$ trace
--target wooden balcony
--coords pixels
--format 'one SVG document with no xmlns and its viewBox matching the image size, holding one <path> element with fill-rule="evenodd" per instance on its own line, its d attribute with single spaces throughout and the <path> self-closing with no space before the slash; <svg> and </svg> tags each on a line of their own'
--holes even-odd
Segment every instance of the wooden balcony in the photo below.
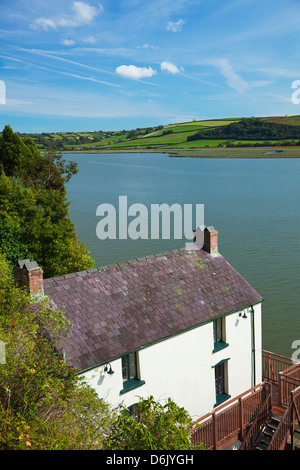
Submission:
<svg viewBox="0 0 300 470">
<path fill-rule="evenodd" d="M 254 448 L 255 441 L 259 436 L 263 428 L 272 416 L 277 416 L 280 424 L 275 437 L 270 444 L 271 449 L 282 450 L 290 435 L 293 443 L 296 419 L 300 424 L 300 364 L 294 364 L 289 358 L 266 351 L 262 352 L 262 370 L 263 382 L 257 386 L 218 407 L 212 412 L 199 419 L 196 426 L 191 431 L 192 443 L 197 444 L 204 442 L 206 450 L 223 450 L 238 441 L 242 442 L 241 450 Z"/>
</svg>

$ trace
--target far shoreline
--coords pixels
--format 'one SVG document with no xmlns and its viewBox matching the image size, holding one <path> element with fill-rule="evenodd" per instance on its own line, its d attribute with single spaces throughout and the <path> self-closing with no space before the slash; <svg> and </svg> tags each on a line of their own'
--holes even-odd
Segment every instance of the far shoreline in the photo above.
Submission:
<svg viewBox="0 0 300 470">
<path fill-rule="evenodd" d="M 216 148 L 212 147 L 208 148 L 186 149 L 176 149 L 172 148 L 168 149 L 107 149 L 100 150 L 98 149 L 62 150 L 61 154 L 121 154 L 136 153 L 141 154 L 146 153 L 150 154 L 157 153 L 164 154 L 171 158 L 253 158 L 261 158 L 265 159 L 272 158 L 280 159 L 291 158 L 300 158 L 300 147 L 290 147 L 241 147 L 235 148 L 231 147 L 223 148 Z"/>
</svg>

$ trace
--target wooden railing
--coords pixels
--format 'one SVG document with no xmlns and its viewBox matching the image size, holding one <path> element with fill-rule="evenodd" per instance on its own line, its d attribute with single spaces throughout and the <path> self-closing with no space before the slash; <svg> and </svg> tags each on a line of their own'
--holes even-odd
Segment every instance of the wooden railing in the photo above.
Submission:
<svg viewBox="0 0 300 470">
<path fill-rule="evenodd" d="M 300 386 L 300 364 L 295 364 L 279 373 L 279 387 L 281 404 L 286 406 L 290 403 L 291 392 Z"/>
<path fill-rule="evenodd" d="M 239 396 L 227 402 L 222 406 L 218 407 L 215 411 L 204 416 L 198 420 L 196 424 L 201 426 L 191 430 L 191 439 L 194 444 L 198 444 L 204 442 L 206 450 L 216 450 L 224 448 L 231 438 L 238 440 L 244 433 L 257 414 L 258 410 L 262 407 L 269 393 L 270 388 L 269 384 L 262 383 Z"/>
<path fill-rule="evenodd" d="M 271 384 L 269 384 L 269 392 L 263 405 L 257 414 L 254 420 L 243 437 L 243 441 L 241 445 L 239 450 L 253 450 L 255 447 L 258 439 L 265 425 L 270 419 L 272 415 L 272 393 Z"/>
<path fill-rule="evenodd" d="M 275 382 L 279 382 L 280 372 L 288 368 L 293 364 L 292 360 L 284 356 L 267 351 L 263 350 L 262 353 L 262 376 L 263 380 L 271 381 Z"/>
<path fill-rule="evenodd" d="M 297 421 L 300 425 L 300 387 L 299 387 L 292 391 L 291 392 L 290 397 L 290 401 L 289 405 L 284 414 L 279 425 L 272 438 L 266 450 L 284 450 L 286 446 L 289 437 L 291 437 L 291 441 L 292 449 L 294 449 L 295 444 L 294 437 L 295 425 Z"/>
</svg>

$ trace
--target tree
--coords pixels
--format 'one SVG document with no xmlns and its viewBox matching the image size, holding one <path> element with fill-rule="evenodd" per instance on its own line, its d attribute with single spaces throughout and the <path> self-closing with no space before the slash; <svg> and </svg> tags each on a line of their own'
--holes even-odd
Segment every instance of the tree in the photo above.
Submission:
<svg viewBox="0 0 300 470">
<path fill-rule="evenodd" d="M 155 401 L 152 396 L 146 399 L 142 399 L 135 405 L 136 413 L 135 417 L 131 416 L 128 409 L 124 406 L 120 406 L 119 414 L 112 427 L 111 432 L 104 443 L 104 449 L 109 450 L 199 450 L 204 448 L 204 445 L 195 446 L 191 443 L 190 434 L 188 427 L 192 425 L 192 420 L 188 413 L 184 408 L 180 407 L 169 398 L 165 404 Z"/>
<path fill-rule="evenodd" d="M 62 335 L 68 334 L 69 325 L 62 312 L 54 310 L 46 299 L 39 304 L 33 304 L 26 291 L 15 287 L 7 260 L 0 253 L 0 340 L 5 343 L 5 363 L 0 363 L 0 450 L 33 449 L 38 450 L 101 449 L 104 437 L 109 431 L 114 414 L 109 405 L 97 396 L 95 391 L 77 377 L 75 370 L 68 367 L 58 349 L 58 342 Z"/>
</svg>

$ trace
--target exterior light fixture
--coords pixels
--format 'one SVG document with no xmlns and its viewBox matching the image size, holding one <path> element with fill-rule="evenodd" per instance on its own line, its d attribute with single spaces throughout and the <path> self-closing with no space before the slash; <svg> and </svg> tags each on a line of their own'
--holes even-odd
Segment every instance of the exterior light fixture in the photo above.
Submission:
<svg viewBox="0 0 300 470">
<path fill-rule="evenodd" d="M 114 374 L 114 371 L 112 369 L 111 364 L 106 364 L 104 370 L 104 372 L 108 372 L 106 373 L 110 375 Z"/>
<path fill-rule="evenodd" d="M 243 315 L 241 311 L 239 314 L 239 317 L 246 318 L 248 318 L 246 314 L 245 310 L 243 310 Z"/>
</svg>

